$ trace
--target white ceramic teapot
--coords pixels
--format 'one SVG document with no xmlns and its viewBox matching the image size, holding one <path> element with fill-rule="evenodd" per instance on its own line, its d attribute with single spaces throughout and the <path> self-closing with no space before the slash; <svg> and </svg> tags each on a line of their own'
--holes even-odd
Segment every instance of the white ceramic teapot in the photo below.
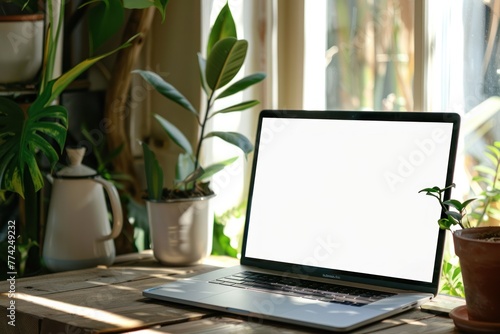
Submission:
<svg viewBox="0 0 500 334">
<path fill-rule="evenodd" d="M 122 228 L 123 217 L 122 210 L 117 190 L 111 183 L 98 176 L 95 170 L 81 164 L 86 148 L 67 149 L 70 165 L 64 168 L 53 176 L 48 177 L 53 186 L 50 201 L 43 247 L 43 259 L 48 269 L 52 271 L 63 271 L 93 267 L 99 265 L 111 265 L 115 258 L 115 249 L 113 239 L 118 236 Z M 113 226 L 111 230 L 103 188 L 107 194 L 110 201 L 113 219 Z"/>
</svg>

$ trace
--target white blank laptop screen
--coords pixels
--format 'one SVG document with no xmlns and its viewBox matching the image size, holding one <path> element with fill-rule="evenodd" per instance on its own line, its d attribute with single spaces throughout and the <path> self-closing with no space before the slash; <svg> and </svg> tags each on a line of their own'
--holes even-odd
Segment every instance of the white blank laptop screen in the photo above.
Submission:
<svg viewBox="0 0 500 334">
<path fill-rule="evenodd" d="M 425 282 L 432 282 L 436 247 L 439 230 L 436 221 L 441 209 L 427 196 L 418 193 L 422 188 L 445 184 L 453 124 L 444 123 L 322 119 L 295 119 L 263 118 L 250 212 L 245 257 L 253 258 Z"/>
</svg>

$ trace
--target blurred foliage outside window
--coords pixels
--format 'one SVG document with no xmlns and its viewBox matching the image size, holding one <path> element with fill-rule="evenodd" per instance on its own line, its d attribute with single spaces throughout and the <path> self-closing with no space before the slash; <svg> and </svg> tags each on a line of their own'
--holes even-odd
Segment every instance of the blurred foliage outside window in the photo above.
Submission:
<svg viewBox="0 0 500 334">
<path fill-rule="evenodd" d="M 412 86 L 415 60 L 414 51 L 413 21 L 414 17 L 414 11 L 413 0 L 380 0 L 376 1 L 362 0 L 355 1 L 333 0 L 327 0 L 326 5 L 327 20 L 326 79 L 326 109 L 345 109 L 362 110 L 367 109 L 404 111 L 413 109 L 413 99 Z"/>
<path fill-rule="evenodd" d="M 324 6 L 326 14 L 325 71 L 318 76 L 325 79 L 325 109 L 413 111 L 419 98 L 424 111 L 450 111 L 459 113 L 463 117 L 460 150 L 455 175 L 455 182 L 463 188 L 457 190 L 468 196 L 478 195 L 489 186 L 478 182 L 478 165 L 488 165 L 487 157 L 483 154 L 486 146 L 494 143 L 500 136 L 500 46 L 500 0 L 446 0 L 442 1 L 408 0 L 327 0 L 317 2 L 315 6 Z M 463 289 L 458 261 L 450 244 L 446 251 L 443 265 L 442 292 L 453 295 L 463 296 Z M 416 95 L 416 74 L 424 78 L 422 96 Z M 423 38 L 415 39 L 415 31 L 423 31 Z M 421 59 L 417 59 L 415 50 L 422 50 Z M 500 223 L 490 218 L 491 225 Z"/>
</svg>

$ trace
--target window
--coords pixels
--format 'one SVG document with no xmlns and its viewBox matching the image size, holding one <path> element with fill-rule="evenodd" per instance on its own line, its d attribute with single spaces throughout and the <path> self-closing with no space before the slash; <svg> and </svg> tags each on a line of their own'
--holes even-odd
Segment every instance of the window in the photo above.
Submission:
<svg viewBox="0 0 500 334">
<path fill-rule="evenodd" d="M 500 106 L 500 66 L 499 33 L 500 0 L 445 0 L 441 1 L 413 0 L 257 0 L 248 1 L 232 0 L 228 2 L 236 13 L 237 25 L 243 28 L 242 37 L 248 39 L 252 46 L 249 57 L 253 57 L 252 69 L 264 71 L 269 75 L 264 86 L 254 96 L 262 101 L 260 108 L 342 109 L 411 111 L 416 110 L 457 112 L 463 116 L 461 157 L 457 164 L 456 183 L 462 186 L 461 193 L 468 192 L 474 165 L 481 161 L 485 145 L 490 144 L 500 136 L 498 122 Z M 238 125 L 254 127 L 255 123 L 247 119 Z M 205 5 L 217 7 L 218 0 Z M 251 128 L 247 131 L 251 137 L 255 131 Z"/>
<path fill-rule="evenodd" d="M 326 109 L 354 109 L 358 110 L 369 109 L 405 111 L 414 109 L 412 87 L 415 58 L 413 33 L 414 0 L 386 1 L 350 1 L 326 0 L 326 51 L 325 55 L 326 63 Z"/>
<path fill-rule="evenodd" d="M 462 115 L 461 143 L 455 174 L 455 183 L 459 186 L 452 197 L 458 197 L 472 193 L 476 196 L 486 187 L 477 183 L 473 178 L 477 173 L 474 167 L 480 164 L 488 164 L 488 160 L 483 153 L 486 145 L 490 145 L 500 137 L 500 51 L 499 46 L 500 0 L 453 0 L 441 1 L 387 0 L 373 1 L 323 0 L 319 1 L 304 1 L 305 12 L 304 27 L 305 34 L 304 69 L 304 108 L 316 107 L 329 109 L 382 110 L 410 111 L 415 110 L 456 112 Z M 445 256 L 445 264 L 453 267 L 459 260 L 452 258 L 453 251 L 449 249 Z M 323 30 L 324 39 L 318 38 Z"/>
<path fill-rule="evenodd" d="M 384 110 L 409 111 L 416 110 L 457 112 L 463 116 L 461 156 L 458 161 L 456 183 L 462 185 L 461 192 L 466 194 L 473 171 L 473 166 L 482 161 L 485 145 L 493 143 L 500 135 L 498 128 L 500 104 L 500 61 L 499 38 L 500 0 L 478 1 L 473 0 L 437 1 L 387 0 L 374 1 L 323 0 L 319 1 L 304 1 L 304 16 L 303 109 L 324 109 Z"/>
</svg>

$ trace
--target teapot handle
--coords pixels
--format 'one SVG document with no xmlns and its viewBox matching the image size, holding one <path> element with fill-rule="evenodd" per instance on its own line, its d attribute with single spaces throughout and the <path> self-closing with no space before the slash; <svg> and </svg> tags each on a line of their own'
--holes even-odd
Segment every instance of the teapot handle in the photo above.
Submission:
<svg viewBox="0 0 500 334">
<path fill-rule="evenodd" d="M 123 216 L 121 204 L 117 190 L 114 185 L 110 182 L 98 176 L 94 178 L 95 181 L 101 184 L 104 188 L 110 200 L 113 219 L 113 225 L 112 230 L 110 234 L 99 239 L 102 241 L 113 239 L 117 237 L 120 233 L 122 229 L 123 221 Z"/>
</svg>

